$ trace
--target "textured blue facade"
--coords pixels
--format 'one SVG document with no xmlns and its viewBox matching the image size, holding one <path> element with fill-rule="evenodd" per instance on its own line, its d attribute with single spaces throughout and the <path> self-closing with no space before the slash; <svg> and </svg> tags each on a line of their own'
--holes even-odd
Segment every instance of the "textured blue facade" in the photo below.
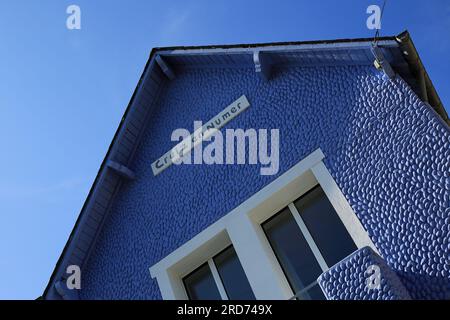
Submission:
<svg viewBox="0 0 450 320">
<path fill-rule="evenodd" d="M 328 300 L 410 300 L 411 298 L 408 292 L 395 272 L 388 266 L 384 260 L 369 247 L 365 247 L 358 250 L 328 270 L 319 277 L 318 282 Z M 379 286 L 371 288 L 367 285 L 368 276 L 379 277 Z M 380 268 L 376 271 L 368 269 L 372 266 L 376 266 Z"/>
<path fill-rule="evenodd" d="M 396 272 L 412 298 L 421 299 L 450 298 L 449 236 L 450 232 L 450 133 L 447 126 L 428 105 L 424 104 L 401 78 L 391 81 L 372 66 L 280 67 L 273 70 L 271 81 L 263 82 L 252 68 L 210 68 L 178 70 L 176 79 L 165 83 L 130 168 L 136 173 L 136 180 L 124 183 L 116 197 L 83 274 L 83 283 L 80 297 L 86 299 L 161 299 L 158 285 L 150 276 L 150 267 L 210 225 L 319 147 L 325 154 L 325 164 L 390 268 Z M 280 172 L 274 176 L 260 176 L 260 166 L 190 165 L 172 166 L 156 177 L 152 174 L 151 163 L 173 147 L 175 143 L 170 141 L 171 132 L 178 127 L 193 131 L 193 120 L 209 120 L 242 94 L 246 95 L 252 106 L 223 128 L 280 128 Z"/>
</svg>

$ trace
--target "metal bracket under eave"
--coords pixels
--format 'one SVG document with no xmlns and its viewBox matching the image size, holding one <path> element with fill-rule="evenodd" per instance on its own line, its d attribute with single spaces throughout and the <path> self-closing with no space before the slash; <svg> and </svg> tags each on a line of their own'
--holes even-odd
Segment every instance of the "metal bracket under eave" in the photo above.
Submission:
<svg viewBox="0 0 450 320">
<path fill-rule="evenodd" d="M 165 74 L 167 78 L 171 80 L 175 79 L 175 74 L 169 64 L 159 55 L 157 55 L 155 59 L 157 63 L 161 69 L 164 74 Z"/>
<path fill-rule="evenodd" d="M 255 71 L 261 76 L 264 81 L 268 81 L 270 79 L 271 71 L 271 64 L 270 59 L 267 53 L 264 53 L 259 51 L 255 51 L 253 54 L 253 59 L 255 66 Z"/>
<path fill-rule="evenodd" d="M 136 176 L 134 172 L 125 166 L 114 161 L 110 160 L 108 160 L 107 163 L 107 167 L 111 169 L 121 176 L 129 180 L 134 180 Z"/>
<path fill-rule="evenodd" d="M 396 75 L 395 72 L 389 63 L 385 58 L 381 49 L 381 48 L 376 45 L 372 45 L 372 46 L 371 50 L 375 58 L 374 64 L 376 68 L 380 70 L 381 69 L 390 79 L 394 79 Z"/>
</svg>

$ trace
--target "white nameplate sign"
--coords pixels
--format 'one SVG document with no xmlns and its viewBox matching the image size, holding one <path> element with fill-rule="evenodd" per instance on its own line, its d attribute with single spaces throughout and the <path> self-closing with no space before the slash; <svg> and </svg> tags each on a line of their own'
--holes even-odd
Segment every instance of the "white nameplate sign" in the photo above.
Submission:
<svg viewBox="0 0 450 320">
<path fill-rule="evenodd" d="M 161 157 L 151 164 L 154 176 L 157 175 L 170 166 L 173 162 L 181 159 L 186 154 L 194 148 L 204 140 L 208 138 L 217 130 L 218 130 L 239 114 L 250 106 L 247 98 L 243 95 L 212 119 L 200 128 L 196 130 L 187 138 L 182 141 Z"/>
</svg>

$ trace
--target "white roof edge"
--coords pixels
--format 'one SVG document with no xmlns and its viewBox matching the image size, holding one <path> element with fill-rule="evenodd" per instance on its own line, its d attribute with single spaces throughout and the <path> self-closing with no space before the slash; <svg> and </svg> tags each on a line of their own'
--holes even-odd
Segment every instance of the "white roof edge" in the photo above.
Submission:
<svg viewBox="0 0 450 320">
<path fill-rule="evenodd" d="M 337 50 L 341 49 L 345 50 L 350 49 L 367 49 L 372 45 L 372 41 L 362 41 L 352 42 L 350 41 L 346 42 L 333 43 L 321 43 L 311 44 L 311 43 L 287 45 L 283 44 L 279 45 L 265 45 L 263 44 L 250 47 L 246 47 L 243 44 L 242 47 L 224 48 L 216 47 L 218 48 L 189 48 L 185 49 L 181 48 L 177 49 L 169 50 L 162 48 L 156 52 L 160 55 L 166 56 L 189 55 L 223 54 L 244 54 L 256 51 L 267 52 L 272 52 L 287 51 L 292 52 L 314 50 Z M 398 41 L 392 40 L 380 40 L 377 45 L 384 47 L 399 47 Z"/>
</svg>

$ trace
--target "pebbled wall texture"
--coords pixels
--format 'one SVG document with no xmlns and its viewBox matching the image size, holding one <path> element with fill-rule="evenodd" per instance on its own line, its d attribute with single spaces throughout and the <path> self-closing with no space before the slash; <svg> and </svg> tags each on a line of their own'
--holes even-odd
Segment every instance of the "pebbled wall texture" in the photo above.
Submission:
<svg viewBox="0 0 450 320">
<path fill-rule="evenodd" d="M 319 277 L 318 282 L 328 300 L 410 300 L 411 298 L 404 286 L 394 271 L 386 264 L 384 260 L 369 247 L 365 247 L 358 250 L 328 270 Z M 373 288 L 369 288 L 366 281 L 369 280 L 369 276 L 378 277 L 379 284 L 372 280 L 372 285 L 378 284 L 379 287 Z M 369 270 L 373 266 L 377 266 L 379 270 Z"/>
<path fill-rule="evenodd" d="M 448 127 L 429 106 L 423 103 L 401 78 L 391 81 L 372 66 L 279 67 L 274 70 L 270 81 L 264 83 L 252 69 L 187 69 L 178 71 L 176 79 L 165 84 L 131 167 L 138 177 L 135 181 L 125 183 L 114 202 L 89 261 L 83 271 L 82 299 L 162 299 L 157 284 L 150 276 L 149 267 L 195 236 L 319 147 L 325 155 L 324 162 L 369 234 L 388 266 L 395 271 L 413 299 L 450 299 L 449 236 L 450 232 L 450 134 Z M 242 94 L 246 94 L 251 106 L 223 128 L 280 129 L 280 170 L 276 176 L 260 176 L 260 165 L 173 165 L 156 177 L 152 174 L 151 163 L 175 145 L 170 139 L 173 129 L 185 128 L 192 132 L 194 120 L 208 121 Z"/>
</svg>

